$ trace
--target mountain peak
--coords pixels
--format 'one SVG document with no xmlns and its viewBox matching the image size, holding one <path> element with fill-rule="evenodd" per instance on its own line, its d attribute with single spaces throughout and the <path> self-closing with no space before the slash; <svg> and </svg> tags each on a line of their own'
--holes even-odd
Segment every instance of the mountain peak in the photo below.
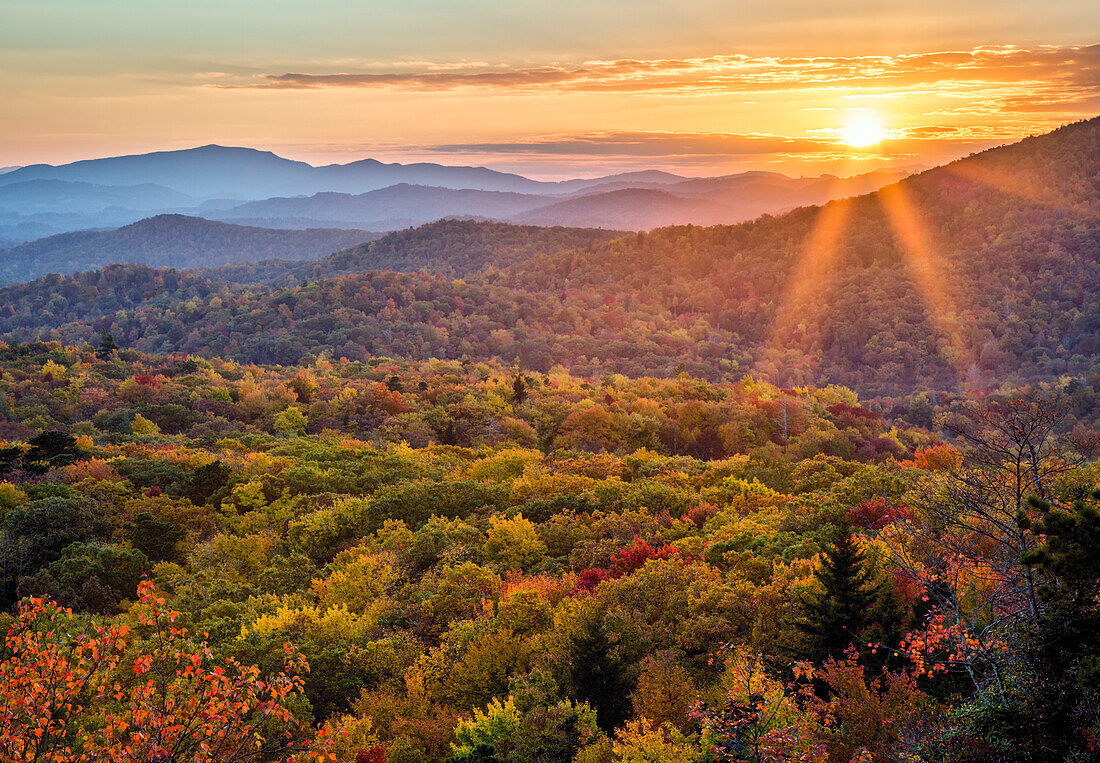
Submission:
<svg viewBox="0 0 1100 763">
<path fill-rule="evenodd" d="M 225 146 L 218 144 L 206 144 L 206 145 L 175 151 L 171 151 L 157 152 L 166 154 L 175 153 L 183 153 L 187 152 L 194 153 L 221 154 L 260 155 L 272 157 L 286 161 L 292 161 L 283 159 L 272 152 L 250 147 L 229 146 Z"/>
</svg>

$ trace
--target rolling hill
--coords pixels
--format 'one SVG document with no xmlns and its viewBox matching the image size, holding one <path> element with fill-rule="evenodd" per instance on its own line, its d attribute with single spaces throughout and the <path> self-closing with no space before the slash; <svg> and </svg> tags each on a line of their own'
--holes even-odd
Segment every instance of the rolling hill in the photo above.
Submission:
<svg viewBox="0 0 1100 763">
<path fill-rule="evenodd" d="M 592 301 L 622 305 L 625 312 L 660 312 L 700 338 L 699 352 L 712 351 L 720 368 L 722 358 L 751 356 L 751 369 L 789 385 L 815 381 L 845 384 L 876 394 L 924 388 L 988 388 L 1008 379 L 1027 381 L 1085 372 L 1100 359 L 1100 121 L 1100 117 L 930 170 L 868 195 L 733 226 L 665 229 L 572 253 L 537 258 L 510 269 L 506 283 L 521 293 L 536 290 L 550 299 L 585 292 Z"/>
<path fill-rule="evenodd" d="M 111 263 L 133 263 L 181 268 L 205 267 L 274 258 L 297 260 L 314 259 L 355 244 L 375 238 L 378 234 L 360 230 L 321 229 L 290 231 L 241 226 L 178 215 L 158 215 L 112 231 L 88 231 L 60 234 L 0 251 L 0 281 L 25 281 L 51 272 L 64 274 L 99 268 Z"/>
<path fill-rule="evenodd" d="M 447 217 L 505 218 L 546 204 L 546 198 L 538 195 L 400 184 L 358 195 L 326 192 L 307 197 L 274 198 L 244 204 L 221 213 L 218 218 L 231 221 L 241 217 L 256 220 L 287 218 L 320 222 L 331 220 L 350 221 L 365 227 L 390 230 L 418 225 Z"/>
<path fill-rule="evenodd" d="M 109 186 L 80 182 L 41 179 L 18 182 L 0 186 L 0 213 L 11 212 L 30 214 L 42 212 L 70 212 L 81 213 L 98 212 L 113 207 L 134 210 L 146 210 L 189 205 L 195 202 L 192 198 L 166 187 L 150 183 L 130 186 Z"/>
<path fill-rule="evenodd" d="M 537 255 L 575 249 L 610 240 L 624 234 L 596 229 L 523 226 L 462 220 L 442 220 L 412 229 L 390 233 L 378 239 L 337 252 L 312 262 L 272 261 L 224 266 L 198 271 L 205 276 L 245 284 L 293 285 L 301 282 L 378 270 L 433 273 L 452 278 L 472 278 L 492 269 L 499 270 L 524 261 Z"/>
<path fill-rule="evenodd" d="M 356 225 L 380 230 L 419 225 L 448 217 L 469 217 L 531 225 L 582 227 L 637 231 L 678 224 L 714 225 L 740 222 L 767 213 L 781 213 L 797 207 L 868 192 L 901 178 L 903 173 L 872 173 L 844 179 L 828 176 L 795 179 L 776 173 L 747 173 L 719 178 L 686 179 L 665 173 L 645 172 L 581 182 L 565 181 L 550 192 L 520 194 L 402 184 L 358 195 L 325 192 L 306 197 L 273 198 L 210 211 L 209 216 L 228 221 L 282 227 L 289 225 Z"/>
<path fill-rule="evenodd" d="M 556 202 L 514 215 L 509 219 L 517 223 L 535 225 L 569 225 L 601 228 L 639 230 L 678 224 L 714 224 L 741 219 L 733 208 L 704 198 L 688 198 L 655 188 L 623 188 L 604 192 L 595 192 Z"/>
</svg>

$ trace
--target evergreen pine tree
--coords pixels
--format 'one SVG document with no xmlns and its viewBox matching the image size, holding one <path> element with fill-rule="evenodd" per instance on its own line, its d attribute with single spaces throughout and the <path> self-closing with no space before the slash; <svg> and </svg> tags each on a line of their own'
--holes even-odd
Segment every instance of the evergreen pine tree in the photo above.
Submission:
<svg viewBox="0 0 1100 763">
<path fill-rule="evenodd" d="M 1006 739 L 1013 749 L 1013 760 L 1096 760 L 1092 734 L 1100 724 L 1100 646 L 1096 637 L 1100 629 L 1100 513 L 1094 503 L 1100 493 L 1093 493 L 1093 501 L 1077 500 L 1069 507 L 1054 507 L 1047 502 L 1031 498 L 1031 507 L 1041 515 L 1038 521 L 1021 512 L 1019 524 L 1043 539 L 1042 545 L 1024 555 L 1021 561 L 1037 573 L 1037 590 L 1043 607 L 1037 621 L 1024 630 L 1015 644 L 1017 657 L 1016 690 L 1007 694 L 998 717 L 1004 725 L 995 732 Z"/>
<path fill-rule="evenodd" d="M 139 512 L 127 528 L 130 542 L 133 547 L 145 554 L 147 558 L 155 562 L 160 561 L 171 560 L 176 555 L 176 544 L 186 536 L 186 531 L 176 527 L 170 523 L 159 520 L 151 512 Z"/>
<path fill-rule="evenodd" d="M 574 697 L 577 701 L 586 701 L 596 712 L 597 725 L 609 734 L 631 717 L 632 711 L 630 696 L 632 688 L 626 677 L 622 663 L 611 654 L 611 645 L 598 618 L 592 618 L 579 638 L 574 640 L 574 650 L 570 676 Z"/>
<path fill-rule="evenodd" d="M 100 339 L 96 351 L 96 356 L 101 360 L 108 361 L 119 348 L 112 334 L 105 330 L 101 332 Z"/>
<path fill-rule="evenodd" d="M 818 664 L 830 657 L 840 658 L 868 623 L 880 598 L 871 581 L 864 554 L 853 537 L 850 526 L 844 523 L 838 526 L 835 542 L 813 574 L 823 589 L 822 594 L 802 599 L 802 618 L 794 624 L 803 635 L 803 641 L 799 650 L 802 657 Z"/>
<path fill-rule="evenodd" d="M 528 389 L 526 379 L 522 374 L 517 372 L 514 378 L 512 386 L 512 401 L 514 406 L 521 405 L 526 400 L 528 393 Z"/>
</svg>

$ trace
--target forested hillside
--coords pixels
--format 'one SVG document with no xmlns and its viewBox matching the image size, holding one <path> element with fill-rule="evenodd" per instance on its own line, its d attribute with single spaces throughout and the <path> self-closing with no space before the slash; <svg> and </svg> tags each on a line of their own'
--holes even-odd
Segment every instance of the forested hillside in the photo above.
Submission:
<svg viewBox="0 0 1100 763">
<path fill-rule="evenodd" d="M 708 336 L 735 333 L 743 346 L 753 347 L 754 367 L 787 383 L 834 381 L 869 391 L 894 390 L 921 385 L 983 387 L 998 380 L 1044 378 L 1085 370 L 1097 361 L 1100 304 L 1100 118 L 922 173 L 874 194 L 730 227 L 666 229 L 615 241 L 593 250 L 534 259 L 509 271 L 505 284 L 565 297 L 582 290 L 611 303 L 667 310 L 673 320 L 707 327 Z"/>
<path fill-rule="evenodd" d="M 482 264 L 510 261 L 487 256 L 468 226 L 433 228 L 335 258 L 303 276 L 324 279 L 277 290 L 238 287 L 212 278 L 125 268 L 0 290 L 0 332 L 15 340 L 41 337 L 82 343 L 109 329 L 124 345 L 151 352 L 185 351 L 262 362 L 292 363 L 322 351 L 360 361 L 377 354 L 414 358 L 498 359 L 542 372 L 559 363 L 579 374 L 674 375 L 679 369 L 715 380 L 754 371 L 785 385 L 840 383 L 870 395 L 897 395 L 921 389 L 962 390 L 1082 374 L 1096 363 L 1100 347 L 1100 245 L 1097 181 L 1100 158 L 1100 120 L 1092 120 L 921 174 L 873 194 L 735 226 L 667 228 L 562 252 L 560 234 L 519 233 L 515 265 L 477 275 Z M 375 272 L 323 278 L 361 268 L 392 267 L 403 260 L 465 280 L 459 282 L 432 275 Z"/>
<path fill-rule="evenodd" d="M 279 230 L 235 225 L 181 215 L 159 215 L 110 231 L 86 231 L 61 234 L 31 242 L 0 252 L 0 281 L 26 281 L 50 273 L 67 274 L 100 268 L 112 263 L 137 263 L 155 267 L 196 268 L 277 258 L 296 260 L 315 259 L 343 248 L 376 238 L 380 235 L 361 230 L 315 229 L 305 230 Z"/>
<path fill-rule="evenodd" d="M 151 183 L 126 186 L 109 186 L 59 180 L 39 179 L 7 184 L 0 183 L 0 213 L 16 213 L 31 214 L 42 212 L 94 213 L 109 207 L 136 210 L 183 206 L 193 203 L 193 199 L 171 189 Z"/>
<path fill-rule="evenodd" d="M 201 274 L 238 283 L 263 283 L 285 285 L 375 270 L 436 273 L 448 277 L 467 278 L 475 276 L 490 268 L 501 269 L 539 255 L 574 249 L 610 240 L 623 234 L 614 231 L 555 227 L 549 228 L 457 220 L 442 220 L 421 227 L 388 234 L 377 240 L 343 250 L 309 263 L 275 262 L 266 261 L 206 270 Z"/>
<path fill-rule="evenodd" d="M 675 373 L 678 366 L 711 378 L 748 371 L 750 355 L 729 331 L 711 331 L 705 323 L 677 318 L 659 305 L 645 312 L 632 311 L 596 295 L 579 291 L 562 301 L 538 292 L 524 292 L 494 283 L 454 281 L 434 275 L 376 271 L 274 290 L 262 286 L 244 288 L 191 273 L 153 270 L 143 266 L 118 266 L 69 278 L 52 277 L 0 290 L 0 331 L 13 340 L 40 337 L 87 343 L 107 329 L 124 345 L 150 352 L 192 352 L 203 355 L 220 355 L 253 362 L 293 364 L 308 354 L 324 353 L 361 361 L 378 354 L 414 358 L 499 358 L 541 372 L 560 362 L 587 376 L 616 371 L 630 375 Z"/>
</svg>

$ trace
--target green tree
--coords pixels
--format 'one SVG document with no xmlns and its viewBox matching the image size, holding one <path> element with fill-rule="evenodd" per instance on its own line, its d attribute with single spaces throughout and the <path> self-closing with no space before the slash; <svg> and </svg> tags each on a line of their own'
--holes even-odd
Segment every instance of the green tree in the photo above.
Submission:
<svg viewBox="0 0 1100 763">
<path fill-rule="evenodd" d="M 822 590 L 818 595 L 803 598 L 801 602 L 802 617 L 794 624 L 802 636 L 802 642 L 797 651 L 806 659 L 819 663 L 830 657 L 840 658 L 868 623 L 870 614 L 878 598 L 870 577 L 864 553 L 854 538 L 850 526 L 844 523 L 837 526 L 835 540 L 814 572 L 814 577 Z"/>
<path fill-rule="evenodd" d="M 110 359 L 119 348 L 112 334 L 103 329 L 96 350 L 96 356 L 101 360 L 105 361 Z"/>
<path fill-rule="evenodd" d="M 298 436 L 305 434 L 307 423 L 308 423 L 306 415 L 296 406 L 291 406 L 274 416 L 274 428 L 277 434 L 285 437 Z"/>
<path fill-rule="evenodd" d="M 195 505 L 202 505 L 206 503 L 226 485 L 232 473 L 230 468 L 216 460 L 208 464 L 198 467 L 191 474 L 187 488 L 187 496 Z"/>
<path fill-rule="evenodd" d="M 522 405 L 527 398 L 528 394 L 528 383 L 525 376 L 521 373 L 517 373 L 513 379 L 512 388 L 512 402 L 514 406 Z"/>
<path fill-rule="evenodd" d="M 627 677 L 622 662 L 612 653 L 612 646 L 599 617 L 590 617 L 582 627 L 580 634 L 574 638 L 569 678 L 573 695 L 577 700 L 588 703 L 595 711 L 599 728 L 609 734 L 629 718 L 632 711 L 630 697 L 633 687 Z"/>
<path fill-rule="evenodd" d="M 52 497 L 26 503 L 8 512 L 0 525 L 0 567 L 3 571 L 4 596 L 0 600 L 4 606 L 11 605 L 17 579 L 24 575 L 29 575 L 61 558 L 64 549 L 75 542 L 107 541 L 111 528 L 100 505 L 86 498 L 70 499 Z"/>
<path fill-rule="evenodd" d="M 83 457 L 83 451 L 77 446 L 76 439 L 69 433 L 57 430 L 49 430 L 40 433 L 28 441 L 29 448 L 23 453 L 22 459 L 24 469 L 33 474 L 43 474 L 50 469 L 71 464 Z"/>
<path fill-rule="evenodd" d="M 168 522 L 162 521 L 149 512 L 140 512 L 128 526 L 128 534 L 131 545 L 152 561 L 166 561 L 174 559 L 176 555 L 176 544 L 186 536 L 186 532 Z"/>
<path fill-rule="evenodd" d="M 1024 638 L 1010 642 L 1019 669 L 1014 692 L 1007 692 L 1005 704 L 993 717 L 993 727 L 985 730 L 1007 741 L 1011 752 L 1006 759 L 1023 761 L 1095 759 L 1094 736 L 1100 725 L 1100 646 L 1095 635 L 1100 632 L 1100 515 L 1093 501 L 1078 500 L 1068 507 L 1054 507 L 1048 502 L 1033 498 L 1029 503 L 1040 515 L 1036 521 L 1021 513 L 1020 524 L 1043 542 L 1020 560 L 1036 573 L 1040 612 L 1037 622 L 1023 633 Z M 1100 490 L 1091 497 L 1100 500 Z"/>
</svg>

